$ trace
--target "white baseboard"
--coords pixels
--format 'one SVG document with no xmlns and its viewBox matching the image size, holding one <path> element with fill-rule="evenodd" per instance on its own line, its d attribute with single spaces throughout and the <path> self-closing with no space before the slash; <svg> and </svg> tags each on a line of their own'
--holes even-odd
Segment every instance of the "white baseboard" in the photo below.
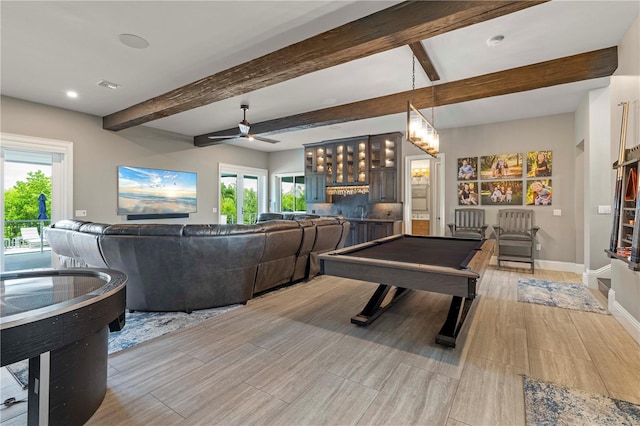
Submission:
<svg viewBox="0 0 640 426">
<path fill-rule="evenodd" d="M 536 269 L 541 269 L 575 273 L 578 274 L 582 273 L 583 269 L 583 265 L 568 262 L 534 259 Z M 515 262 L 503 261 L 502 264 L 507 267 L 522 268 L 529 268 L 528 264 L 520 262 Z M 490 265 L 497 265 L 497 257 L 493 255 L 490 261 Z"/>
<path fill-rule="evenodd" d="M 597 278 L 611 278 L 611 266 L 612 265 L 608 264 L 596 270 L 587 270 L 583 275 L 583 283 L 592 289 L 598 289 L 598 285 Z"/>
<path fill-rule="evenodd" d="M 622 305 L 615 301 L 615 292 L 613 289 L 609 289 L 608 298 L 608 307 L 609 311 L 627 331 L 636 342 L 640 345 L 640 322 L 633 317 Z"/>
</svg>

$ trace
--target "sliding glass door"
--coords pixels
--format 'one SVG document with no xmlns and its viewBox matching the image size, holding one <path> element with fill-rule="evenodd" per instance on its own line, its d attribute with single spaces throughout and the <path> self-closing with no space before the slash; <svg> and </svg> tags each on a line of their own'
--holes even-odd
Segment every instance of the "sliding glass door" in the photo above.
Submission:
<svg viewBox="0 0 640 426">
<path fill-rule="evenodd" d="M 256 222 L 259 213 L 266 211 L 266 183 L 267 171 L 262 169 L 254 169 L 220 164 L 220 223 L 241 224 L 252 224 Z"/>
</svg>

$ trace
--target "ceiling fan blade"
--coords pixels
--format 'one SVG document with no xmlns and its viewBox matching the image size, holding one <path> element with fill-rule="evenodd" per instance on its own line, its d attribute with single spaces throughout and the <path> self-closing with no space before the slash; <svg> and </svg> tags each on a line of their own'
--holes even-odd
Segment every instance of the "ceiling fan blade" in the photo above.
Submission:
<svg viewBox="0 0 640 426">
<path fill-rule="evenodd" d="M 214 146 L 224 144 L 231 143 L 235 141 L 235 139 L 216 139 L 207 144 L 210 146 Z"/>
<path fill-rule="evenodd" d="M 233 135 L 215 136 L 208 136 L 209 139 L 233 139 L 243 137 L 245 137 L 245 135 L 239 134 L 237 135 Z"/>
<path fill-rule="evenodd" d="M 264 142 L 275 144 L 281 142 L 278 140 L 276 140 L 263 137 L 254 135 L 251 135 L 251 138 Z"/>
</svg>

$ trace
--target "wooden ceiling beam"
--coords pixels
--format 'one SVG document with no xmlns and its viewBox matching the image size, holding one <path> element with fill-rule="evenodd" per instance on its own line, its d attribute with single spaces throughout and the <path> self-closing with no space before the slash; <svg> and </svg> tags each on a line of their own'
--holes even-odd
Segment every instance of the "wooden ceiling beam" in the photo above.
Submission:
<svg viewBox="0 0 640 426">
<path fill-rule="evenodd" d="M 431 82 L 440 80 L 439 75 L 436 70 L 421 41 L 417 42 L 411 43 L 409 45 L 415 57 L 425 72 Z"/>
<path fill-rule="evenodd" d="M 529 1 L 407 1 L 270 53 L 263 56 L 209 76 L 112 114 L 103 117 L 103 129 L 116 131 L 135 126 L 222 100 L 247 93 L 313 72 L 338 65 L 501 16 L 543 3 L 549 0 Z"/>
<path fill-rule="evenodd" d="M 273 134 L 294 131 L 405 112 L 410 98 L 413 105 L 420 109 L 446 105 L 543 88 L 597 78 L 611 76 L 618 66 L 617 46 L 612 47 L 484 75 L 447 83 L 436 85 L 434 90 L 430 87 L 407 91 L 343 105 L 308 112 L 252 124 L 251 129 L 254 134 Z M 200 147 L 215 144 L 214 140 L 208 139 L 208 135 L 221 135 L 237 133 L 237 128 L 195 136 L 193 144 Z M 435 93 L 435 102 L 431 94 Z"/>
</svg>

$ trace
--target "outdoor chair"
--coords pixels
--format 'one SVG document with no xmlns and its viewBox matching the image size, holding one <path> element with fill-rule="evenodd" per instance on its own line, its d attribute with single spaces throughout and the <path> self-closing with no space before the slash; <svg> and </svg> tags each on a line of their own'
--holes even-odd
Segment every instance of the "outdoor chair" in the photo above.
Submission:
<svg viewBox="0 0 640 426">
<path fill-rule="evenodd" d="M 498 211 L 498 224 L 494 226 L 498 251 L 497 263 L 499 268 L 503 261 L 523 262 L 531 264 L 531 272 L 534 273 L 535 236 L 540 227 L 534 225 L 534 211 L 527 209 L 502 209 Z"/>
<path fill-rule="evenodd" d="M 38 231 L 36 227 L 29 227 L 27 228 L 21 228 L 22 241 L 27 242 L 29 248 L 40 247 L 41 241 L 47 246 L 47 241 L 41 238 Z"/>
<path fill-rule="evenodd" d="M 453 237 L 471 238 L 484 239 L 487 226 L 485 223 L 485 209 L 465 208 L 455 209 L 455 214 L 454 223 L 449 223 L 448 226 Z"/>
</svg>

